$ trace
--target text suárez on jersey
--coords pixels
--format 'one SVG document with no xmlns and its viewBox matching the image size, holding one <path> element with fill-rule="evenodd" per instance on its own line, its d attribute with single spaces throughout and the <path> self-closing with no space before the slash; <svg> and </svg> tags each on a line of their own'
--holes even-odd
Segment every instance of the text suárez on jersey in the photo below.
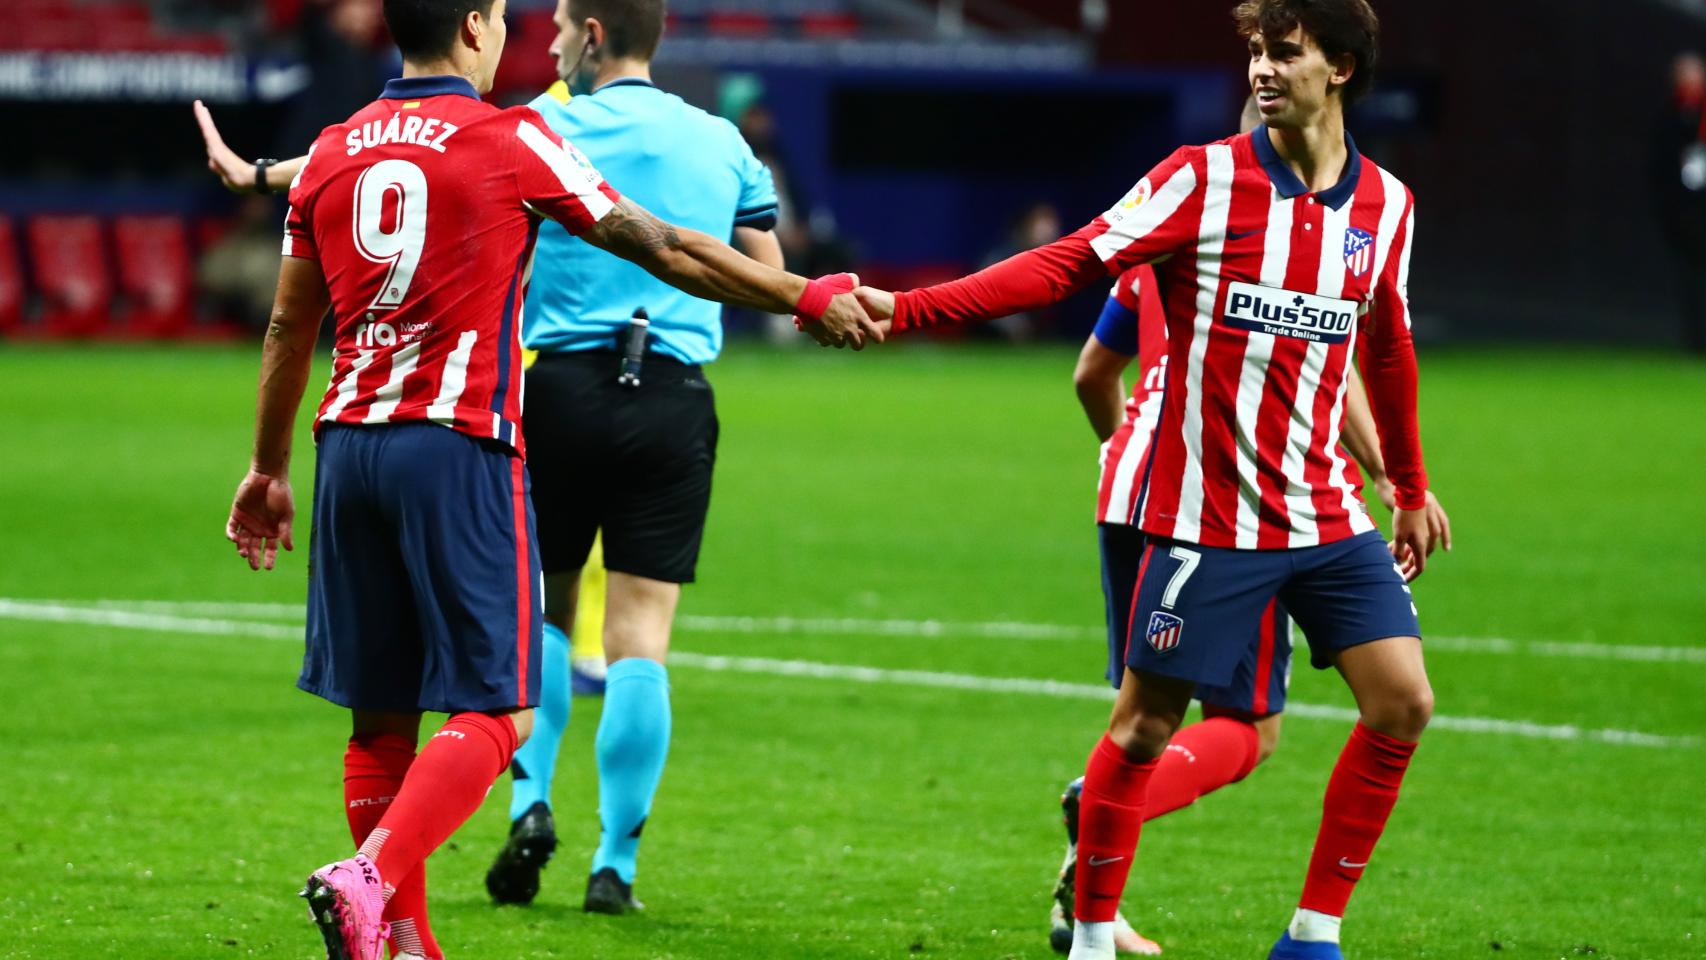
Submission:
<svg viewBox="0 0 1706 960">
<path fill-rule="evenodd" d="M 370 121 L 357 128 L 352 128 L 345 136 L 347 156 L 355 156 L 363 149 L 391 143 L 408 143 L 428 148 L 442 154 L 446 152 L 445 142 L 459 130 L 458 126 L 435 118 L 412 115 L 405 117 L 400 113 L 392 116 L 388 122 L 378 120 Z"/>
</svg>

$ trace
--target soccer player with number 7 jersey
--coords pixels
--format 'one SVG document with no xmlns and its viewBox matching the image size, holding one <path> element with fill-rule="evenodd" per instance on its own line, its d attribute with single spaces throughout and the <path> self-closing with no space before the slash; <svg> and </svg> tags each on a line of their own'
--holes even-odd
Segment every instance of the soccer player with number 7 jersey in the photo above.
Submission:
<svg viewBox="0 0 1706 960">
<path fill-rule="evenodd" d="M 435 960 L 440 951 L 419 937 L 417 918 L 425 916 L 425 860 L 478 806 L 529 731 L 540 682 L 540 565 L 523 456 L 520 311 L 541 216 L 697 296 L 773 312 L 803 313 L 820 341 L 855 344 L 881 335 L 853 298 L 851 276 L 809 281 L 749 260 L 714 238 L 664 223 L 621 196 L 529 107 L 501 110 L 482 102 L 504 48 L 504 0 L 384 0 L 386 21 L 404 59 L 404 72 L 376 101 L 320 135 L 291 187 L 279 286 L 263 352 L 253 462 L 237 491 L 225 531 L 252 568 L 272 568 L 279 545 L 292 549 L 293 496 L 287 477 L 292 432 L 321 318 L 330 306 L 337 328 L 332 379 L 315 422 L 318 445 L 309 584 L 307 652 L 298 686 L 353 711 L 353 732 L 345 753 L 345 811 L 358 852 L 312 872 L 303 891 L 332 960 L 379 960 L 388 936 L 395 956 Z M 422 711 L 449 713 L 449 720 L 415 754 Z"/>
<path fill-rule="evenodd" d="M 1354 692 L 1361 714 L 1327 786 L 1322 820 L 1298 909 L 1269 960 L 1336 960 L 1344 910 L 1392 810 L 1405 771 L 1433 708 L 1416 617 L 1401 562 L 1420 574 L 1442 530 L 1431 523 L 1416 413 L 1416 369 L 1406 292 L 1415 218 L 1411 194 L 1399 180 L 1359 154 L 1344 127 L 1344 104 L 1368 89 L 1376 57 L 1377 18 L 1365 0 L 1246 0 L 1235 15 L 1249 46 L 1249 80 L 1265 124 L 1250 134 L 1176 151 L 1103 215 L 1076 233 L 960 280 L 897 295 L 862 287 L 861 300 L 894 331 L 984 319 L 1040 307 L 1139 263 L 1152 263 L 1167 323 L 1168 365 L 1159 422 L 1143 467 L 1136 523 L 1150 538 L 1138 571 L 1122 682 L 1108 730 L 1090 755 L 1081 797 L 1072 960 L 1112 960 L 1117 908 L 1136 850 L 1151 778 L 1198 685 L 1224 685 L 1244 657 L 1260 616 L 1276 598 L 1305 631 L 1316 667 L 1335 666 Z M 1391 552 L 1364 512 L 1338 453 L 1348 369 L 1359 357 L 1396 501 Z"/>
</svg>

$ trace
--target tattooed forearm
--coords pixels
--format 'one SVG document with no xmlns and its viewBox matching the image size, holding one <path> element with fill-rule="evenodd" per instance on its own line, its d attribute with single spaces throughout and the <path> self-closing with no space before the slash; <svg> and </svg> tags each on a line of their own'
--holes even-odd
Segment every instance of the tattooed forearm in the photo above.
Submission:
<svg viewBox="0 0 1706 960">
<path fill-rule="evenodd" d="M 630 260 L 641 261 L 662 250 L 678 248 L 682 242 L 679 233 L 672 225 L 660 220 L 641 207 L 625 198 L 583 235 L 584 239 L 612 253 Z"/>
<path fill-rule="evenodd" d="M 776 313 L 788 312 L 797 300 L 805 281 L 745 257 L 723 242 L 691 229 L 678 229 L 625 198 L 580 236 L 591 244 L 637 264 L 677 288 L 697 297 Z"/>
</svg>

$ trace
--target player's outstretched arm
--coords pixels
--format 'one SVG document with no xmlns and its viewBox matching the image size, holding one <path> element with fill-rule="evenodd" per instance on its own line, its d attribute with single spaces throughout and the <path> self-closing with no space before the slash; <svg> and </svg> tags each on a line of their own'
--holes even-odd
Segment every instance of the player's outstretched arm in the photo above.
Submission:
<svg viewBox="0 0 1706 960">
<path fill-rule="evenodd" d="M 207 108 L 199 99 L 193 103 L 193 110 L 203 137 L 208 159 L 208 169 L 217 175 L 228 190 L 238 193 L 250 193 L 257 192 L 255 163 L 238 155 L 225 144 Z M 287 189 L 307 160 L 305 155 L 273 164 L 265 170 L 267 192 L 281 192 Z"/>
<path fill-rule="evenodd" d="M 975 323 L 1049 306 L 1107 276 L 1107 269 L 1089 244 L 1096 228 L 1092 225 L 1044 246 L 1021 253 L 961 279 L 912 291 L 890 292 L 864 286 L 855 291 L 868 313 L 876 320 L 889 321 L 894 332 L 933 326 Z"/>
<path fill-rule="evenodd" d="M 286 255 L 282 261 L 275 303 L 264 342 L 257 400 L 256 433 L 250 468 L 238 487 L 227 522 L 226 537 L 237 545 L 238 554 L 254 569 L 273 569 L 278 547 L 293 550 L 294 497 L 287 479 L 295 418 L 305 390 L 320 324 L 331 299 L 318 261 Z"/>
<path fill-rule="evenodd" d="M 861 349 L 866 338 L 882 341 L 884 332 L 861 307 L 851 293 L 832 294 L 817 281 L 810 281 L 745 257 L 725 243 L 706 234 L 665 223 L 625 197 L 580 236 L 583 240 L 635 263 L 679 289 L 701 298 L 781 314 L 800 314 L 819 323 L 822 335 L 837 345 L 847 343 Z"/>
</svg>

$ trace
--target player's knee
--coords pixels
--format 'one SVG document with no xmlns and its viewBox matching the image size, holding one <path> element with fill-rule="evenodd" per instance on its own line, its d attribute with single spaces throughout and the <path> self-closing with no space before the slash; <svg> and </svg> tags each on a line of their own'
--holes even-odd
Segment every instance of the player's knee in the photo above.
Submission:
<svg viewBox="0 0 1706 960">
<path fill-rule="evenodd" d="M 1423 684 L 1389 697 L 1362 718 L 1365 724 L 1378 732 L 1407 741 L 1418 740 L 1432 718 L 1434 706 L 1434 696 L 1430 685 Z"/>
<path fill-rule="evenodd" d="M 1131 762 L 1146 762 L 1161 756 L 1177 726 L 1169 718 L 1134 711 L 1127 714 L 1116 715 L 1110 725 L 1109 736 Z"/>
</svg>

